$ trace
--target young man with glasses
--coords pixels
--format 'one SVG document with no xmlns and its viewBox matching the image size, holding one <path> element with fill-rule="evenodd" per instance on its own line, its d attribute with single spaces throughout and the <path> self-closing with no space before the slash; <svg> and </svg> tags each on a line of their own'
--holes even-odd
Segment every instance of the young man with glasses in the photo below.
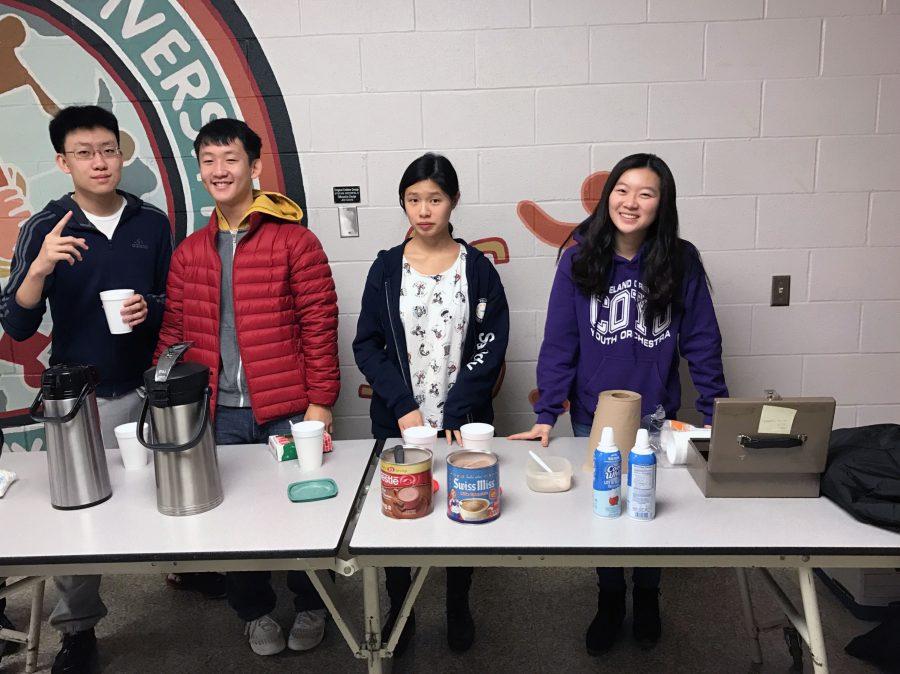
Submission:
<svg viewBox="0 0 900 674">
<path fill-rule="evenodd" d="M 117 190 L 123 164 L 117 120 L 113 114 L 96 106 L 65 107 L 50 123 L 49 130 L 59 169 L 72 177 L 74 191 L 48 204 L 20 227 L 7 286 L 0 297 L 0 324 L 14 340 L 26 340 L 38 330 L 48 302 L 53 322 L 50 364 L 92 364 L 98 369 L 100 382 L 96 391 L 104 446 L 117 447 L 114 426 L 138 420 L 141 402 L 137 392 L 143 371 L 150 366 L 164 309 L 166 280 L 173 247 L 171 226 L 166 213 L 130 194 Z M 63 576 L 54 578 L 60 597 L 49 622 L 64 635 L 62 645 L 51 670 L 55 674 L 69 674 L 87 671 L 96 653 L 94 626 L 108 612 L 99 595 L 100 576 Z M 135 293 L 125 302 L 121 312 L 132 333 L 111 335 L 99 297 L 102 290 L 130 288 Z"/>
</svg>

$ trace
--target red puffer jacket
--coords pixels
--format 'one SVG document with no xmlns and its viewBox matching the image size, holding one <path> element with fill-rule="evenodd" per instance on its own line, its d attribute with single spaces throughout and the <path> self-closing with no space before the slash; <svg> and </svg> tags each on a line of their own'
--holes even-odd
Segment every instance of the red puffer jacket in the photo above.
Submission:
<svg viewBox="0 0 900 674">
<path fill-rule="evenodd" d="M 336 292 L 326 256 L 316 236 L 297 222 L 286 222 L 266 213 L 254 212 L 249 217 L 249 229 L 238 245 L 233 266 L 234 308 L 238 342 L 255 419 L 259 424 L 303 413 L 310 403 L 332 407 L 340 393 L 337 339 L 338 314 Z M 217 216 L 214 211 L 208 225 L 183 241 L 174 253 L 168 278 L 166 307 L 154 359 L 172 344 L 189 340 L 195 342 L 183 359 L 204 364 L 211 369 L 210 384 L 213 390 L 212 412 L 215 408 L 220 361 L 219 336 L 221 261 L 216 248 Z"/>
</svg>

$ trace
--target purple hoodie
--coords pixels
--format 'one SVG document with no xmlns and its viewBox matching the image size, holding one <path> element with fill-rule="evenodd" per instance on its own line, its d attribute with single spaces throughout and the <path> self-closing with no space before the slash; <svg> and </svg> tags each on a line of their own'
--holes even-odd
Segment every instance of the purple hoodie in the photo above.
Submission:
<svg viewBox="0 0 900 674">
<path fill-rule="evenodd" d="M 578 289 L 572 278 L 572 262 L 581 245 L 576 245 L 565 251 L 559 262 L 550 296 L 544 337 L 537 366 L 537 382 L 540 395 L 534 407 L 538 423 L 553 425 L 563 410 L 563 402 L 568 398 L 573 422 L 591 425 L 600 391 L 614 389 L 628 389 L 642 394 L 642 416 L 653 412 L 658 404 L 664 406 L 667 418 L 674 418 L 680 407 L 679 353 L 687 359 L 692 379 L 699 395 L 696 405 L 707 423 L 711 422 L 714 397 L 728 397 L 721 357 L 721 337 L 699 254 L 692 244 L 683 241 L 685 258 L 683 287 L 683 307 L 676 309 L 670 306 L 666 314 L 646 325 L 637 308 L 643 305 L 644 287 L 639 281 L 643 248 L 631 261 L 615 255 L 609 292 L 606 298 L 589 298 Z"/>
</svg>

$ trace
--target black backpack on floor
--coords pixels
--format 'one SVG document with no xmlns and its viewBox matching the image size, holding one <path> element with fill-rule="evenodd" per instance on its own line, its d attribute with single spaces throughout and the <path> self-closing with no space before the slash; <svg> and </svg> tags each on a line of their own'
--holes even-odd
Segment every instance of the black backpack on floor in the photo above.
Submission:
<svg viewBox="0 0 900 674">
<path fill-rule="evenodd" d="M 838 429 L 831 433 L 827 466 L 821 484 L 821 492 L 853 515 L 857 520 L 900 532 L 900 424 L 882 424 L 856 428 Z M 895 609 L 887 620 L 869 632 L 853 639 L 844 649 L 848 654 L 876 665 L 886 672 L 900 672 L 900 610 Z"/>
</svg>

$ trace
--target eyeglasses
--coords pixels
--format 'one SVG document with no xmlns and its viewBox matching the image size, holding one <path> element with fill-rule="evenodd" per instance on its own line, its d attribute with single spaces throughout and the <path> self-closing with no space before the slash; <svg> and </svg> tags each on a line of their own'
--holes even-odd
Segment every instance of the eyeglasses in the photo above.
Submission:
<svg viewBox="0 0 900 674">
<path fill-rule="evenodd" d="M 105 159 L 112 159 L 121 156 L 121 148 L 114 146 L 104 146 L 104 147 L 93 149 L 80 149 L 72 151 L 65 151 L 64 154 L 72 154 L 77 161 L 88 161 L 93 159 L 94 155 L 98 153 Z"/>
</svg>

